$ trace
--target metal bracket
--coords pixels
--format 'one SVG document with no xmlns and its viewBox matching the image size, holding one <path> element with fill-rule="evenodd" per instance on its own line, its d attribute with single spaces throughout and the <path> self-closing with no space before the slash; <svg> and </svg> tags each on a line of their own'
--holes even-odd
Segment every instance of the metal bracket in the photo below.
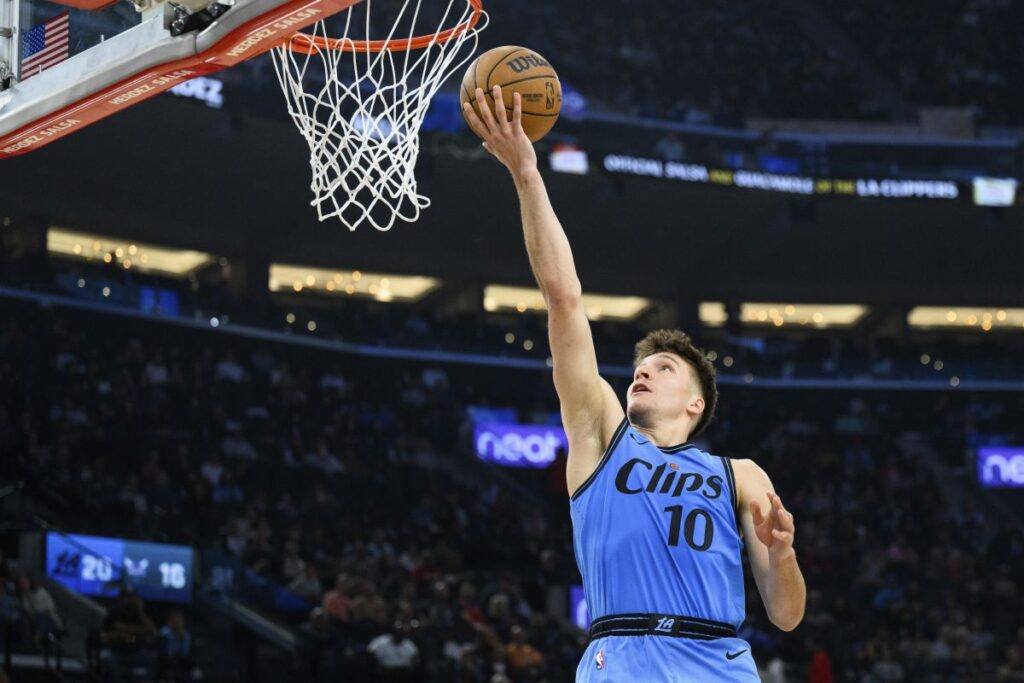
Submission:
<svg viewBox="0 0 1024 683">
<path fill-rule="evenodd" d="M 230 2 L 213 2 L 193 14 L 189 12 L 189 8 L 176 2 L 167 3 L 173 12 L 173 17 L 169 24 L 169 28 L 172 36 L 178 36 L 184 33 L 204 29 L 231 8 L 234 0 Z"/>
<path fill-rule="evenodd" d="M 12 38 L 15 33 L 15 29 L 8 27 L 0 27 L 0 38 Z"/>
</svg>

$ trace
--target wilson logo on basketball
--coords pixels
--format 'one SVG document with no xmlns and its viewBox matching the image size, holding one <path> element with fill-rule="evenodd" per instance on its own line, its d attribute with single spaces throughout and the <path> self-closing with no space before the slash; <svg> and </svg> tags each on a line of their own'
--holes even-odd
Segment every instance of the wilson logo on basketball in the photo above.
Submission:
<svg viewBox="0 0 1024 683">
<path fill-rule="evenodd" d="M 549 63 L 543 59 L 535 55 L 527 55 L 510 60 L 507 64 L 515 73 L 521 73 L 533 67 L 550 67 Z"/>
</svg>

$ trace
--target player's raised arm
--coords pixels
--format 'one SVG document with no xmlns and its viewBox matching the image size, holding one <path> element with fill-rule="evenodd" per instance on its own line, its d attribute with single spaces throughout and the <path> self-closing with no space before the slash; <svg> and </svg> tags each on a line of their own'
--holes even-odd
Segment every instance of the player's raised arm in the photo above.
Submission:
<svg viewBox="0 0 1024 683">
<path fill-rule="evenodd" d="M 563 421 L 570 443 L 567 471 L 567 483 L 570 493 L 576 490 L 592 473 L 615 430 L 625 415 L 612 388 L 599 375 L 592 335 L 582 302 L 582 290 L 567 237 L 554 212 L 537 166 L 536 154 L 521 125 L 521 99 L 518 93 L 514 94 L 511 120 L 504 107 L 497 107 L 493 114 L 481 89 L 476 90 L 478 117 L 468 103 L 464 105 L 466 119 L 475 132 L 484 140 L 484 147 L 508 168 L 513 178 L 520 200 L 524 237 L 531 267 L 547 307 L 555 386 L 560 400 Z M 502 102 L 500 88 L 495 86 L 492 101 Z"/>
<path fill-rule="evenodd" d="M 770 620 L 782 630 L 791 631 L 803 620 L 806 601 L 806 587 L 793 547 L 795 532 L 794 516 L 784 507 L 767 474 L 751 460 L 733 460 L 738 490 L 740 522 L 745 538 L 750 567 Z"/>
</svg>

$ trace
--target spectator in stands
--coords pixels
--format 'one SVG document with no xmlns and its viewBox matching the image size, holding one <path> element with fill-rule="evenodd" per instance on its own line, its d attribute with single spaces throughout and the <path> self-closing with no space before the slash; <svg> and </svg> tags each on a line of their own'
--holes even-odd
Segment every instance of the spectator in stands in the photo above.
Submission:
<svg viewBox="0 0 1024 683">
<path fill-rule="evenodd" d="M 104 680 L 116 683 L 131 680 L 136 668 L 141 668 L 151 677 L 156 669 L 156 653 L 153 648 L 159 631 L 146 613 L 141 598 L 129 587 L 122 589 L 114 605 L 109 609 L 100 632 L 101 651 L 100 656 Z"/>
<path fill-rule="evenodd" d="M 326 614 L 333 620 L 346 623 L 350 618 L 352 602 L 348 595 L 350 579 L 346 573 L 339 573 L 336 578 L 334 587 L 323 594 L 321 606 Z"/>
<path fill-rule="evenodd" d="M 384 626 L 388 621 L 389 613 L 389 607 L 387 603 L 379 594 L 375 582 L 370 580 L 366 580 L 361 583 L 357 593 L 353 597 L 351 603 L 351 612 L 353 620 L 372 623 L 380 627 Z"/>
<path fill-rule="evenodd" d="M 206 481 L 211 488 L 219 486 L 224 473 L 224 468 L 219 452 L 214 452 L 202 465 L 200 469 L 200 474 Z"/>
<path fill-rule="evenodd" d="M 375 658 L 378 668 L 379 679 L 383 683 L 411 683 L 416 680 L 415 672 L 419 661 L 419 652 L 417 647 L 408 637 L 408 624 L 400 621 L 396 621 L 389 632 L 378 636 L 369 642 L 367 649 Z"/>
<path fill-rule="evenodd" d="M 167 624 L 160 629 L 159 662 L 159 675 L 162 680 L 169 680 L 178 683 L 189 680 L 192 676 L 193 669 L 192 636 L 191 632 L 187 629 L 184 614 L 180 609 L 172 609 L 168 617 Z"/>
<path fill-rule="evenodd" d="M 289 590 L 310 603 L 316 603 L 320 598 L 323 590 L 318 571 L 312 563 L 307 563 L 302 574 L 298 575 L 288 586 Z"/>
<path fill-rule="evenodd" d="M 528 642 L 525 630 L 520 626 L 516 625 L 511 628 L 511 641 L 505 648 L 506 660 L 513 680 L 534 680 L 543 672 L 545 660 L 543 654 Z"/>
<path fill-rule="evenodd" d="M 59 636 L 64 630 L 63 621 L 57 610 L 56 605 L 50 593 L 33 578 L 23 575 L 18 580 L 18 592 L 22 610 L 25 617 L 31 625 L 33 641 L 38 644 L 50 636 Z"/>
<path fill-rule="evenodd" d="M 298 544 L 295 540 L 286 541 L 284 555 L 281 561 L 281 574 L 288 583 L 305 572 L 306 561 L 299 555 Z"/>
<path fill-rule="evenodd" d="M 0 638 L 4 638 L 9 633 L 17 639 L 21 639 L 23 623 L 21 606 L 17 598 L 8 592 L 8 582 L 0 579 Z M 29 634 L 25 634 L 25 639 L 30 638 Z"/>
</svg>

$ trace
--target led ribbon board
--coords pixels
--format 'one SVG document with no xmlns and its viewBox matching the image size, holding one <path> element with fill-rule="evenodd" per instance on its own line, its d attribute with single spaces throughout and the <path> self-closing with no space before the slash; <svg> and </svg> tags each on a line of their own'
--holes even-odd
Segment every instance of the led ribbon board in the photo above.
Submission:
<svg viewBox="0 0 1024 683">
<path fill-rule="evenodd" d="M 46 538 L 46 575 L 80 594 L 101 597 L 116 597 L 124 586 L 131 586 L 143 599 L 174 602 L 191 602 L 194 568 L 193 551 L 190 547 L 81 535 L 66 535 L 50 532 Z"/>
</svg>

